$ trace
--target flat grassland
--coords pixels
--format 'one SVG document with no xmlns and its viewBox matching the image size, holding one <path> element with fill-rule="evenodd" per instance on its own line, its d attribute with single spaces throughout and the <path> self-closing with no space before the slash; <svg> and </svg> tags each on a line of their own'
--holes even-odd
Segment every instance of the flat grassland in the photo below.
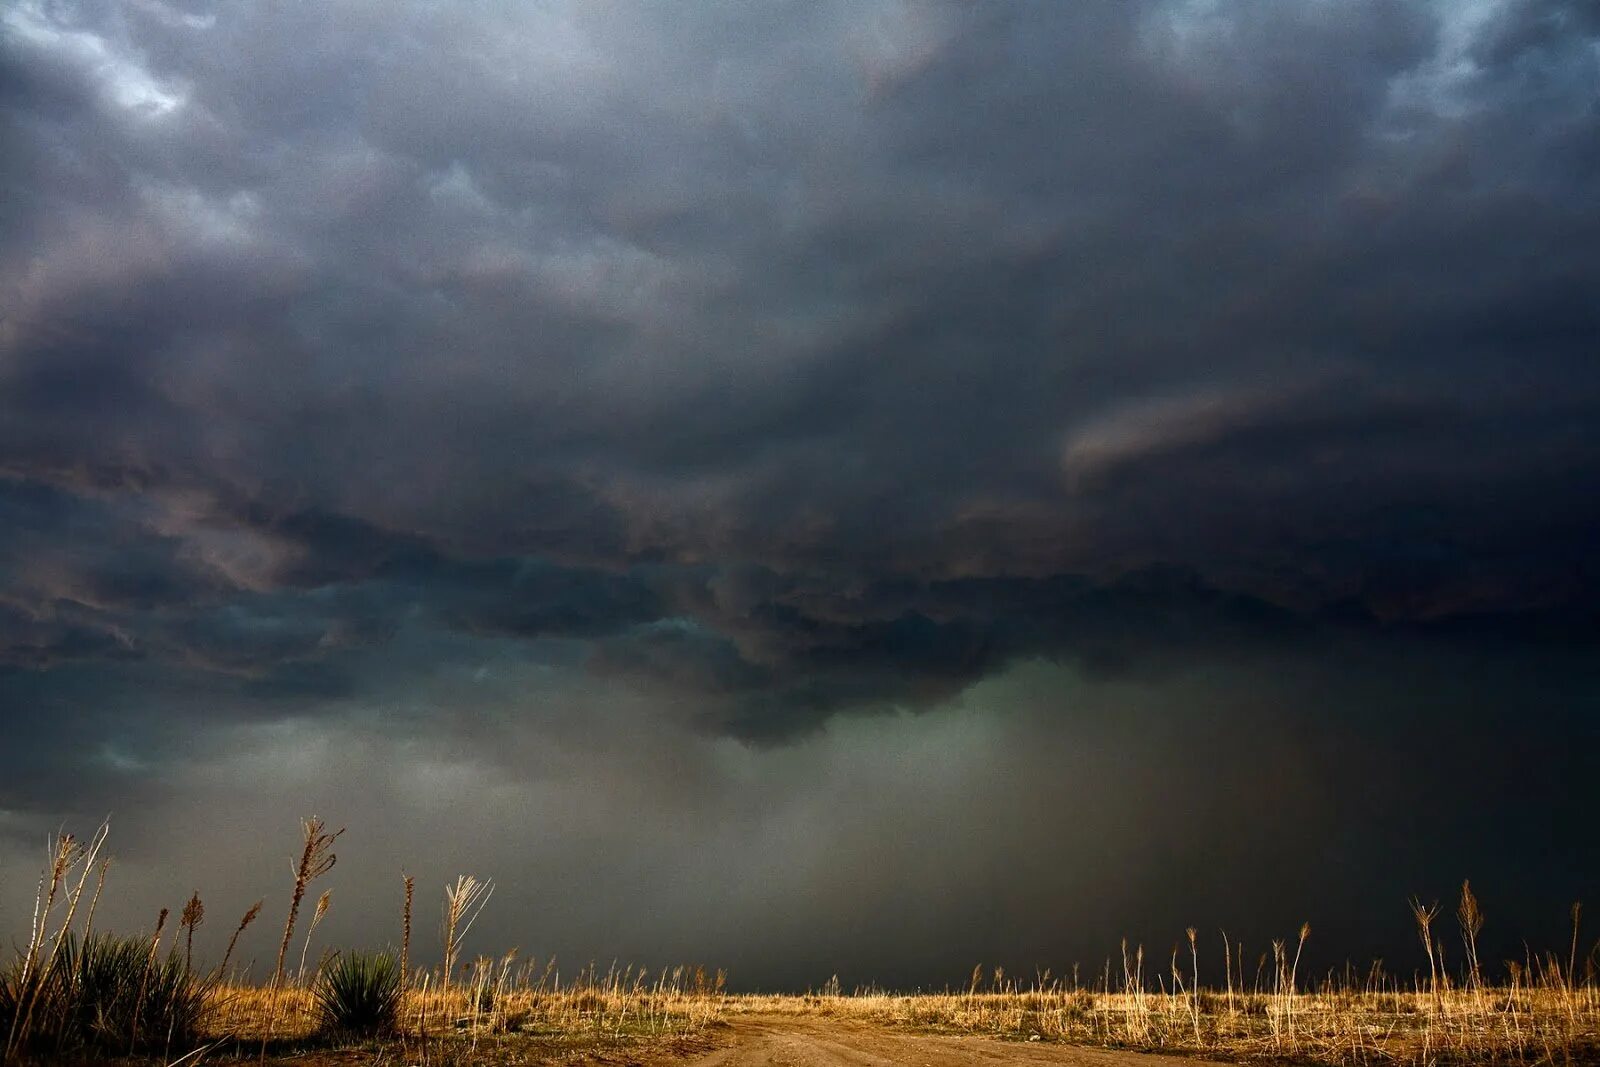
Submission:
<svg viewBox="0 0 1600 1067">
<path fill-rule="evenodd" d="M 463 961 L 462 942 L 492 894 L 492 884 L 464 875 L 445 888 L 440 966 L 412 967 L 413 883 L 404 878 L 399 951 L 310 950 L 332 895 L 309 898 L 309 886 L 333 867 L 334 834 L 312 818 L 303 824 L 303 846 L 269 978 L 252 983 L 228 968 L 239 938 L 263 911 L 259 902 L 239 920 L 217 965 L 195 966 L 192 934 L 206 919 L 198 892 L 170 925 L 162 908 L 151 932 L 124 938 L 93 929 L 109 865 L 99 857 L 106 827 L 85 842 L 63 835 L 52 843 L 29 930 L 9 965 L 0 964 L 0 1066 L 125 1061 L 183 1067 L 233 1060 L 321 1067 L 334 1064 L 431 1065 L 566 1063 L 701 1064 L 711 1067 L 782 1063 L 797 1067 L 912 1063 L 935 1067 L 981 1064 L 1157 1065 L 1171 1060 L 1423 1067 L 1453 1064 L 1600 1064 L 1600 943 L 1581 954 L 1582 907 L 1571 906 L 1571 938 L 1559 951 L 1529 952 L 1492 974 L 1477 957 L 1483 915 L 1469 885 L 1463 883 L 1449 936 L 1454 964 L 1447 968 L 1437 905 L 1410 902 L 1426 969 L 1403 979 L 1373 968 L 1307 977 L 1300 965 L 1311 927 L 1270 946 L 1247 979 L 1243 950 L 1224 935 L 1209 961 L 1195 929 L 1156 967 L 1140 946 L 1127 946 L 1087 983 L 1043 973 L 1025 981 L 976 967 L 964 987 L 933 994 L 841 989 L 837 978 L 804 995 L 730 994 L 724 973 L 699 967 L 581 969 L 574 974 L 514 953 Z"/>
<path fill-rule="evenodd" d="M 1407 990 L 1338 987 L 1309 992 L 1148 991 L 1139 989 L 1103 991 L 1009 987 L 942 994 L 820 993 L 801 995 L 729 995 L 713 989 L 614 972 L 607 976 L 585 975 L 568 987 L 481 978 L 449 993 L 408 993 L 398 1032 L 376 1041 L 323 1042 L 313 998 L 303 989 L 281 991 L 274 1010 L 270 992 L 254 987 L 217 989 L 213 1026 L 230 1037 L 217 1053 L 255 1056 L 266 1042 L 282 1062 L 531 1063 L 535 1062 L 742 1063 L 1154 1063 L 1147 1054 L 1233 1062 L 1408 1065 L 1600 1063 L 1600 986 L 1517 985 Z M 1116 1051 L 1112 1061 L 1066 1054 L 1066 1048 Z"/>
</svg>

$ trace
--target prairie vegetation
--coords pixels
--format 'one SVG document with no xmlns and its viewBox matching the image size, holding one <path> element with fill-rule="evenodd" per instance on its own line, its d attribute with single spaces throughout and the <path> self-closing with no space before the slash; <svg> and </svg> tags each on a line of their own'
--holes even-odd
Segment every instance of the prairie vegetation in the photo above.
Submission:
<svg viewBox="0 0 1600 1067">
<path fill-rule="evenodd" d="M 1417 972 L 1402 978 L 1378 966 L 1309 976 L 1302 969 L 1309 925 L 1248 963 L 1243 948 L 1220 931 L 1210 960 L 1203 937 L 1191 927 L 1164 960 L 1126 942 L 1095 976 L 1038 974 L 1025 981 L 976 967 L 962 989 L 916 994 L 841 989 L 837 979 L 802 995 L 729 995 L 724 973 L 695 968 L 584 967 L 565 976 L 553 958 L 465 956 L 472 925 L 492 899 L 494 883 L 465 874 L 444 888 L 439 908 L 438 968 L 411 967 L 416 896 L 412 878 L 396 879 L 396 950 L 314 949 L 313 937 L 333 898 L 312 888 L 334 868 L 339 833 L 305 820 L 271 972 L 259 983 L 230 970 L 241 936 L 263 915 L 266 901 L 257 902 L 234 924 L 222 959 L 209 969 L 195 965 L 192 935 L 208 917 L 199 892 L 180 908 L 175 925 L 162 908 L 149 933 L 122 938 L 93 928 L 110 866 L 104 825 L 86 842 L 65 834 L 51 841 L 28 934 L 0 975 L 0 1065 L 120 1058 L 175 1064 L 254 1059 L 294 1062 L 335 1051 L 384 1063 L 448 1064 L 561 1061 L 590 1056 L 661 1060 L 704 1050 L 715 1043 L 719 1022 L 744 1016 L 835 1019 L 844 1023 L 1181 1054 L 1242 1061 L 1369 1065 L 1600 1063 L 1600 943 L 1583 951 L 1581 907 L 1572 905 L 1570 943 L 1491 968 L 1478 958 L 1484 915 L 1469 885 L 1462 886 L 1453 922 L 1441 921 L 1439 905 L 1410 902 L 1420 944 Z M 1222 972 L 1221 985 L 1201 983 L 1203 967 Z"/>
<path fill-rule="evenodd" d="M 203 970 L 194 961 L 193 933 L 205 920 L 205 905 L 198 891 L 182 907 L 175 930 L 162 908 L 150 933 L 124 938 L 93 930 L 111 863 L 102 856 L 107 826 L 85 842 L 65 833 L 50 841 L 27 937 L 0 973 L 0 1064 L 39 1064 L 122 1058 L 175 1065 L 234 1059 L 296 1060 L 331 1049 L 371 1050 L 381 1059 L 393 1052 L 411 1063 L 455 1064 L 594 1054 L 614 1049 L 688 1050 L 723 1011 L 725 975 L 700 968 L 586 968 L 564 975 L 554 960 L 521 959 L 517 952 L 463 961 L 463 946 L 474 921 L 488 903 L 494 884 L 465 874 L 444 889 L 440 926 L 443 967 L 409 970 L 415 882 L 408 877 L 397 880 L 399 951 L 312 950 L 315 930 L 332 905 L 331 890 L 317 896 L 301 933 L 301 911 L 315 883 L 334 868 L 339 834 L 315 818 L 306 820 L 272 972 L 259 984 L 230 969 L 241 937 L 263 914 L 265 899 L 249 908 L 235 925 L 220 963 Z"/>
<path fill-rule="evenodd" d="M 1596 946 L 1585 959 L 1577 955 L 1580 908 L 1572 907 L 1573 941 L 1568 954 L 1548 953 L 1507 962 L 1504 979 L 1491 984 L 1476 957 L 1476 935 L 1482 924 L 1469 886 L 1463 885 L 1463 908 L 1478 921 L 1463 925 L 1466 964 L 1454 977 L 1441 964 L 1440 943 L 1429 941 L 1432 967 L 1419 978 L 1400 979 L 1376 965 L 1359 974 L 1349 969 L 1309 980 L 1298 972 L 1299 956 L 1311 930 L 1303 926 L 1295 942 L 1274 941 L 1246 982 L 1243 953 L 1227 941 L 1224 986 L 1208 989 L 1196 980 L 1200 955 L 1197 931 L 1192 930 L 1157 970 L 1142 948 L 1124 945 L 1091 983 L 1039 974 L 1027 984 L 976 968 L 966 991 L 905 995 L 868 988 L 843 995 L 835 982 L 804 997 L 742 998 L 732 1010 L 833 1015 L 889 1026 L 1246 1061 L 1350 1065 L 1533 1064 L 1600 1063 L 1600 983 L 1596 976 Z M 1431 938 L 1426 921 L 1418 932 Z"/>
</svg>

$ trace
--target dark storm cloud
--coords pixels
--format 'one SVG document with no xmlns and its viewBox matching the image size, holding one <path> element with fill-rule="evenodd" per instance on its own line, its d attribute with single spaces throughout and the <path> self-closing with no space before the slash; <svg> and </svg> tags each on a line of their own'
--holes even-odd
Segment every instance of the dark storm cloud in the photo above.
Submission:
<svg viewBox="0 0 1600 1067">
<path fill-rule="evenodd" d="M 840 737 L 892 762 L 913 709 L 960 775 L 1044 779 L 1028 740 L 1088 729 L 1079 705 L 1144 724 L 1104 730 L 1107 754 L 1191 713 L 1238 746 L 1229 773 L 1301 753 L 1294 736 L 1318 736 L 1371 776 L 1396 774 L 1362 746 L 1416 745 L 1462 715 L 1479 743 L 1510 736 L 1497 714 L 1534 701 L 1503 749 L 1585 773 L 1568 737 L 1597 698 L 1582 661 L 1600 618 L 1600 33 L 1592 5 L 1544 0 L 1231 6 L 1189 1 L 974 8 L 931 4 L 441 7 L 26 2 L 0 12 L 0 709 L 28 769 L 0 783 L 0 813 L 54 811 L 68 782 L 84 808 L 202 794 L 241 736 L 293 764 L 289 739 L 406 735 L 416 747 L 372 756 L 364 780 L 449 777 L 464 751 L 495 775 L 521 758 L 560 809 L 589 774 L 669 819 L 758 811 L 719 838 L 661 837 L 840 898 L 849 890 L 778 854 L 801 824 L 865 852 L 893 821 L 893 782 L 874 797 Z M 1347 657 L 1372 677 L 1265 730 L 1276 665 L 1319 686 Z M 981 817 L 1003 817 L 1002 789 L 966 782 L 983 797 L 953 881 L 982 892 Z M 835 772 L 873 814 L 852 839 L 823 799 Z M 1417 677 L 1449 678 L 1446 663 L 1481 682 L 1478 691 L 1419 699 Z M 1071 678 L 1073 700 L 1014 692 L 1019 671 Z M 1184 779 L 1196 809 L 1237 812 L 1227 786 Z M 1127 694 L 1143 685 L 1169 703 L 1148 719 Z M 1148 793 L 1177 755 L 1127 773 Z M 1396 740 L 1386 724 L 1416 708 L 1417 734 Z M 627 839 L 619 810 L 593 839 Z M 780 800 L 746 788 L 770 771 Z M 1329 794 L 1295 795 L 1304 818 Z M 573 864 L 605 867 L 574 843 Z"/>
</svg>

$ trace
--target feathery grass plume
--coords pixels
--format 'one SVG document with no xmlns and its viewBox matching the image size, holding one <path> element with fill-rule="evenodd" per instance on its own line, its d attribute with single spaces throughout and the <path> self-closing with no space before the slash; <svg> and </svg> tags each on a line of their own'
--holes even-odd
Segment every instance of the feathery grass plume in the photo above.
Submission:
<svg viewBox="0 0 1600 1067">
<path fill-rule="evenodd" d="M 403 916 L 403 933 L 400 960 L 401 983 L 403 987 L 408 983 L 409 953 L 412 929 L 412 913 L 414 882 L 414 877 L 403 874 L 404 895 Z"/>
<path fill-rule="evenodd" d="M 110 868 L 110 855 L 99 864 L 99 877 L 94 880 L 94 896 L 90 898 L 90 909 L 83 919 L 83 944 L 88 945 L 94 932 L 94 912 L 99 906 L 99 898 L 106 888 L 106 873 Z M 110 832 L 110 817 L 106 816 L 96 832 L 83 862 L 83 878 L 87 877 L 101 848 Z M 67 918 L 62 924 L 58 939 L 66 939 L 72 935 L 72 915 L 78 907 L 78 899 L 83 893 L 82 877 L 79 879 L 77 891 L 72 895 L 72 904 L 67 911 Z"/>
<path fill-rule="evenodd" d="M 185 950 L 184 965 L 186 974 L 192 969 L 192 942 L 195 929 L 204 921 L 204 905 L 196 889 L 180 914 L 180 928 L 185 934 Z"/>
<path fill-rule="evenodd" d="M 258 901 L 250 908 L 244 914 L 229 940 L 225 953 L 217 972 L 218 976 L 224 976 L 239 938 L 244 931 L 261 913 L 264 903 L 264 899 Z"/>
<path fill-rule="evenodd" d="M 323 918 L 331 904 L 331 889 L 323 892 L 319 898 L 313 914 L 313 918 L 308 928 L 296 981 L 301 986 L 304 982 L 304 973 L 309 945 L 315 930 Z"/>
<path fill-rule="evenodd" d="M 1280 939 L 1271 939 L 1271 946 L 1274 968 L 1274 986 L 1272 1002 L 1269 1006 L 1268 1015 L 1275 1047 L 1280 1048 L 1284 1037 L 1284 1026 L 1282 1020 L 1287 1016 L 1289 997 L 1287 974 L 1287 966 L 1285 960 L 1285 943 Z"/>
<path fill-rule="evenodd" d="M 40 890 L 35 899 L 35 917 L 17 988 L 19 998 L 12 1016 L 3 1058 L 8 1060 L 18 1044 L 26 1039 L 42 983 L 52 969 L 58 954 L 67 938 L 89 874 L 109 833 L 109 819 L 99 827 L 86 846 L 69 834 L 61 834 L 48 848 L 49 862 L 40 882 Z M 49 934 L 49 921 L 58 894 L 67 882 L 73 869 L 81 864 L 82 869 L 76 885 L 71 891 L 62 924 L 52 938 Z M 47 938 L 51 943 L 50 954 L 41 961 L 39 955 Z"/>
<path fill-rule="evenodd" d="M 49 917 L 77 845 L 71 834 L 62 834 L 47 844 L 47 864 L 41 875 L 36 895 L 28 945 L 23 955 L 17 984 L 20 999 L 11 1020 L 4 1059 L 9 1060 L 19 1040 L 25 1037 L 27 1026 L 25 1019 L 31 1012 L 31 1001 L 36 999 L 35 972 L 46 936 Z"/>
<path fill-rule="evenodd" d="M 1300 961 L 1304 946 L 1310 934 L 1310 922 L 1304 922 L 1300 928 L 1297 947 L 1289 973 L 1288 989 L 1289 993 L 1287 1021 L 1291 1043 L 1294 1043 L 1294 1021 L 1293 1012 L 1295 1000 L 1298 992 L 1297 985 L 1298 965 Z"/>
<path fill-rule="evenodd" d="M 1290 989 L 1291 993 L 1297 992 L 1297 976 L 1298 966 L 1304 946 L 1309 936 L 1311 929 L 1309 922 L 1304 922 L 1300 928 L 1297 947 L 1290 973 Z"/>
<path fill-rule="evenodd" d="M 295 880 L 289 909 L 272 980 L 269 985 L 268 1020 L 262 1039 L 262 1056 L 277 1022 L 280 992 L 284 975 L 285 958 L 291 941 L 298 911 L 308 885 L 317 878 L 331 870 L 337 858 L 330 848 L 344 829 L 328 834 L 320 817 L 314 816 L 302 821 L 303 847 L 300 859 L 292 868 Z"/>
<path fill-rule="evenodd" d="M 343 833 L 342 829 L 331 834 L 325 833 L 325 825 L 319 817 L 314 816 L 302 822 L 304 844 L 300 860 L 294 867 L 294 885 L 287 919 L 277 958 L 272 984 L 275 989 L 282 981 L 285 961 L 300 906 L 307 886 L 317 878 L 331 870 L 336 861 L 336 855 L 331 852 L 332 843 Z"/>
<path fill-rule="evenodd" d="M 1434 940 L 1431 934 L 1431 924 L 1437 914 L 1439 904 L 1436 900 L 1432 905 L 1423 905 L 1418 898 L 1413 897 L 1409 904 L 1430 964 L 1430 989 L 1436 1010 L 1441 1006 L 1439 979 Z"/>
<path fill-rule="evenodd" d="M 441 991 L 447 992 L 458 958 L 461 942 L 492 894 L 494 886 L 492 880 L 481 882 L 473 875 L 459 875 L 454 886 L 446 884 L 443 926 L 444 958 Z"/>
<path fill-rule="evenodd" d="M 1476 897 L 1471 890 L 1469 880 L 1463 880 L 1457 913 L 1467 964 L 1467 981 L 1469 989 L 1476 995 L 1480 993 L 1483 985 L 1477 947 L 1477 939 L 1485 921 Z"/>
</svg>

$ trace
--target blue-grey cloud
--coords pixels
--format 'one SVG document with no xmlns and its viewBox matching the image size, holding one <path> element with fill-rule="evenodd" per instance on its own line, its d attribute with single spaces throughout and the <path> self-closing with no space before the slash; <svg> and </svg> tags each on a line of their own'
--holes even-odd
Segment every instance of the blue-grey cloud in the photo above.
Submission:
<svg viewBox="0 0 1600 1067">
<path fill-rule="evenodd" d="M 0 709 L 24 771 L 0 783 L 0 816 L 123 806 L 134 796 L 176 807 L 209 787 L 189 767 L 229 766 L 224 738 L 372 736 L 403 729 L 419 750 L 373 758 L 368 777 L 424 769 L 441 751 L 499 768 L 505 753 L 639 772 L 647 802 L 713 820 L 714 806 L 673 792 L 761 807 L 747 777 L 817 760 L 783 782 L 785 803 L 827 822 L 817 790 L 846 736 L 889 753 L 922 713 L 941 746 L 971 728 L 1003 748 L 950 758 L 968 772 L 1044 779 L 1027 737 L 1089 729 L 1068 702 L 1016 694 L 1011 679 L 1055 670 L 1084 688 L 1086 704 L 1190 737 L 1197 721 L 1239 742 L 1231 774 L 1297 749 L 1292 736 L 1319 736 L 1375 776 L 1388 749 L 1426 747 L 1455 715 L 1467 737 L 1578 775 L 1594 770 L 1567 742 L 1598 696 L 1583 662 L 1600 622 L 1600 23 L 1590 5 L 1560 1 L 1281 3 L 1267 9 L 1176 0 L 980 9 L 940 4 L 707 5 L 544 4 L 470 9 L 19 1 L 0 11 Z M 1282 736 L 1251 734 L 1283 695 L 1271 667 L 1324 680 L 1348 659 L 1372 675 L 1340 700 L 1279 710 Z M 715 856 L 785 870 L 762 829 L 694 840 Z M 1385 794 L 1398 806 L 1438 788 L 1462 751 Z M 1185 781 L 1196 808 L 1234 812 L 1227 784 Z M 1420 700 L 1416 680 L 1461 673 L 1477 686 Z M 682 782 L 645 772 L 651 750 L 694 768 Z M 1150 791 L 1171 771 L 1167 752 L 1128 776 Z M 1142 720 L 1123 687 L 1151 686 L 1162 714 Z M 1397 846 L 1346 841 L 1356 866 Z M 987 863 L 978 832 L 957 866 Z M 977 708 L 972 693 L 1000 693 L 1008 708 Z M 889 800 L 862 834 L 888 834 Z"/>
</svg>

